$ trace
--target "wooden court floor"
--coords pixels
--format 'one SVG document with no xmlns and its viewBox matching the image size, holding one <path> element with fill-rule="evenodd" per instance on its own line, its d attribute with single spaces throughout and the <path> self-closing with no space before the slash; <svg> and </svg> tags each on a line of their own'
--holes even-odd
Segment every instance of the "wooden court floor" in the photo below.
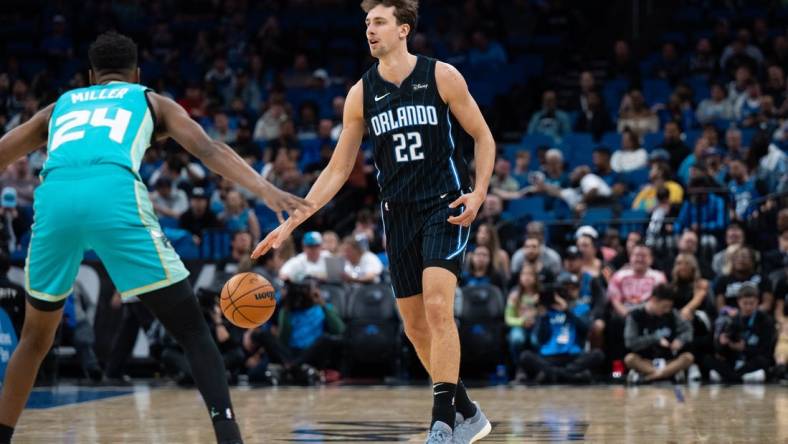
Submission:
<svg viewBox="0 0 788 444">
<path fill-rule="evenodd" d="M 613 443 L 788 443 L 788 388 L 778 386 L 694 387 L 665 385 L 628 388 L 622 386 L 533 388 L 529 387 L 497 387 L 471 390 L 472 397 L 479 401 L 494 425 L 492 433 L 484 442 L 514 443 L 583 441 Z M 428 387 L 385 388 L 323 387 L 319 388 L 293 388 L 233 389 L 233 398 L 246 443 L 344 443 L 423 442 L 431 401 Z M 39 390 L 33 397 L 39 401 L 38 408 L 26 410 L 18 427 L 14 443 L 214 443 L 209 420 L 196 390 L 138 387 L 114 393 L 105 389 L 83 389 L 62 386 L 53 391 Z M 63 405 L 48 408 L 61 401 Z"/>
</svg>

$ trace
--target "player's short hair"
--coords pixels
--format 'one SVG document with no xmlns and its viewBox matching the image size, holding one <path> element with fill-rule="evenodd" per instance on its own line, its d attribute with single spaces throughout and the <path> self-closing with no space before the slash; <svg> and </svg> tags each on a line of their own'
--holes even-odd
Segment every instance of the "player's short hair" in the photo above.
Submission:
<svg viewBox="0 0 788 444">
<path fill-rule="evenodd" d="M 395 7 L 394 15 L 397 21 L 397 25 L 408 24 L 410 27 L 409 35 L 413 35 L 415 31 L 418 19 L 418 8 L 419 4 L 418 0 L 363 0 L 360 5 L 363 11 L 367 13 L 372 9 L 380 5 L 387 7 Z"/>
<path fill-rule="evenodd" d="M 92 70 L 96 72 L 117 72 L 133 70 L 137 67 L 137 46 L 131 38 L 113 31 L 108 31 L 98 36 L 94 42 L 89 47 L 88 54 Z"/>
</svg>

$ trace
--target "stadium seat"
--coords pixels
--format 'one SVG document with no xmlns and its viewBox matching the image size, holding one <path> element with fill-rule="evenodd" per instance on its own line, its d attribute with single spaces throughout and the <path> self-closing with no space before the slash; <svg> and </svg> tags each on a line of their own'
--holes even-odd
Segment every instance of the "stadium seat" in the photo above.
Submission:
<svg viewBox="0 0 788 444">
<path fill-rule="evenodd" d="M 277 217 L 275 212 L 263 204 L 256 204 L 254 210 L 259 222 L 262 233 L 267 233 L 274 230 L 279 224 Z"/>
<path fill-rule="evenodd" d="M 359 368 L 367 371 L 371 368 L 378 368 L 386 372 L 395 370 L 390 365 L 396 364 L 399 347 L 400 330 L 394 294 L 390 286 L 380 284 L 363 286 L 358 288 L 350 295 L 347 310 L 348 318 L 346 332 L 346 362 L 349 369 Z"/>
<path fill-rule="evenodd" d="M 347 293 L 345 287 L 341 285 L 329 284 L 320 284 L 319 289 L 324 300 L 327 304 L 331 304 L 342 319 L 347 317 Z"/>
<path fill-rule="evenodd" d="M 463 287 L 456 309 L 457 317 L 459 321 L 459 332 L 461 341 L 463 362 L 484 367 L 491 367 L 503 360 L 504 325 L 501 321 L 505 306 L 504 297 L 501 291 L 497 287 L 489 285 Z"/>
<path fill-rule="evenodd" d="M 662 144 L 663 140 L 663 134 L 660 132 L 656 132 L 654 133 L 646 133 L 644 136 L 644 142 L 643 144 L 645 149 L 650 152 Z"/>
<path fill-rule="evenodd" d="M 535 215 L 540 215 L 544 213 L 544 197 L 540 196 L 530 196 L 528 197 L 511 200 L 508 203 L 504 218 L 508 220 L 516 220 L 524 218 L 530 221 L 534 219 Z"/>
<path fill-rule="evenodd" d="M 671 92 L 671 88 L 668 82 L 662 79 L 647 79 L 643 81 L 643 95 L 645 100 L 648 105 L 652 106 L 658 103 L 667 103 Z"/>
<path fill-rule="evenodd" d="M 222 229 L 212 229 L 204 231 L 200 248 L 200 258 L 204 260 L 220 260 L 228 256 L 230 251 L 231 237 L 229 231 Z"/>
<path fill-rule="evenodd" d="M 580 221 L 581 225 L 592 225 L 599 233 L 603 233 L 605 231 L 612 220 L 614 215 L 612 209 L 608 207 L 589 207 L 583 215 Z"/>
<path fill-rule="evenodd" d="M 604 133 L 600 144 L 606 146 L 612 150 L 610 151 L 615 151 L 621 149 L 621 134 L 617 132 L 613 131 L 609 131 Z"/>
<path fill-rule="evenodd" d="M 642 168 L 625 173 L 622 174 L 624 181 L 630 189 L 635 190 L 639 190 L 644 184 L 648 182 L 650 169 L 646 168 Z"/>
<path fill-rule="evenodd" d="M 565 136 L 559 146 L 563 152 L 565 159 L 569 162 L 570 168 L 585 164 L 590 164 L 591 154 L 595 145 L 591 134 L 587 133 L 570 133 Z"/>
<path fill-rule="evenodd" d="M 537 147 L 542 146 L 552 147 L 555 144 L 552 138 L 543 134 L 525 134 L 522 139 L 522 144 L 528 149 L 534 151 Z"/>
<path fill-rule="evenodd" d="M 620 223 L 619 234 L 620 238 L 626 238 L 630 232 L 638 232 L 643 233 L 648 223 L 649 217 L 649 212 L 642 210 L 627 209 L 622 211 L 619 219 Z"/>
</svg>

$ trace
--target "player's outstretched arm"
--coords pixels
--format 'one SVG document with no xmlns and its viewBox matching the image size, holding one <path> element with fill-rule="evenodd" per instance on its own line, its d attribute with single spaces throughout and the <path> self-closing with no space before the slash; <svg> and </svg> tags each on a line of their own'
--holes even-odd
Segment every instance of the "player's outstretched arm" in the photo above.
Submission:
<svg viewBox="0 0 788 444">
<path fill-rule="evenodd" d="M 48 123 L 54 104 L 50 105 L 39 111 L 27 121 L 16 127 L 6 134 L 0 140 L 0 171 L 6 168 L 17 159 L 25 155 L 46 144 L 48 135 Z"/>
<path fill-rule="evenodd" d="M 188 151 L 202 161 L 210 170 L 225 177 L 251 191 L 261 198 L 267 206 L 277 213 L 280 222 L 284 220 L 281 212 L 286 211 L 290 214 L 310 211 L 309 204 L 304 200 L 278 189 L 252 169 L 234 150 L 224 143 L 210 138 L 198 123 L 194 121 L 182 107 L 172 100 L 163 96 L 153 93 L 149 93 L 158 118 L 157 126 L 159 130 L 156 136 L 165 137 L 171 137 Z"/>
<path fill-rule="evenodd" d="M 476 172 L 473 192 L 462 196 L 450 204 L 453 209 L 463 204 L 466 208 L 460 215 L 447 219 L 451 223 L 468 227 L 474 220 L 481 205 L 485 200 L 495 160 L 495 143 L 492 135 L 477 104 L 469 92 L 466 82 L 460 73 L 453 66 L 439 61 L 436 65 L 436 80 L 440 95 L 448 105 L 452 113 L 466 132 L 474 139 Z"/>
<path fill-rule="evenodd" d="M 343 117 L 343 127 L 336 147 L 328 165 L 321 173 L 306 197 L 307 201 L 312 205 L 309 211 L 301 212 L 290 216 L 287 221 L 274 230 L 261 242 L 257 246 L 252 254 L 252 259 L 264 255 L 270 248 L 278 248 L 283 241 L 287 239 L 295 228 L 305 221 L 332 199 L 345 183 L 353 168 L 364 133 L 365 127 L 363 116 L 363 84 L 360 80 L 350 90 L 346 99 Z"/>
</svg>

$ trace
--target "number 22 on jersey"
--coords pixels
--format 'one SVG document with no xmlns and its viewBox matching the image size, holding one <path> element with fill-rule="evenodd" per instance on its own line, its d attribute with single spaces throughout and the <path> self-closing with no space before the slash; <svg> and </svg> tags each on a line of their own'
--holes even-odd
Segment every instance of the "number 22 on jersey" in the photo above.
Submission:
<svg viewBox="0 0 788 444">
<path fill-rule="evenodd" d="M 397 162 L 405 162 L 425 159 L 424 158 L 424 152 L 422 148 L 422 140 L 420 132 L 408 132 L 407 134 L 397 133 L 392 135 L 394 143 L 395 158 Z"/>
<path fill-rule="evenodd" d="M 109 139 L 117 143 L 122 143 L 132 115 L 130 111 L 120 108 L 117 109 L 114 118 L 107 118 L 108 108 L 98 108 L 93 111 L 83 110 L 79 110 L 73 111 L 58 117 L 54 123 L 54 128 L 57 128 L 52 137 L 52 142 L 49 149 L 51 153 L 58 148 L 64 143 L 81 139 L 85 137 L 84 127 L 87 125 L 94 127 L 107 127 L 110 129 L 109 134 Z"/>
</svg>

